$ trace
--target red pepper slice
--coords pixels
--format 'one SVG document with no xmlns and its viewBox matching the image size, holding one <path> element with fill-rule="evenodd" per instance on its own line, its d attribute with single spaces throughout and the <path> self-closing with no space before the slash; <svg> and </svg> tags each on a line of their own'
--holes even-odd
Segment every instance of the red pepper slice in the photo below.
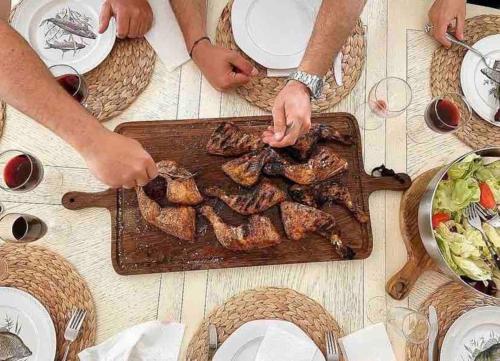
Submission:
<svg viewBox="0 0 500 361">
<path fill-rule="evenodd" d="M 437 228 L 439 225 L 441 223 L 449 221 L 451 219 L 449 214 L 445 213 L 437 213 L 432 216 L 432 225 L 433 229 Z"/>
<path fill-rule="evenodd" d="M 488 184 L 484 182 L 479 183 L 480 191 L 480 204 L 484 207 L 488 209 L 494 209 L 496 206 L 496 202 L 493 193 L 490 188 Z"/>
</svg>

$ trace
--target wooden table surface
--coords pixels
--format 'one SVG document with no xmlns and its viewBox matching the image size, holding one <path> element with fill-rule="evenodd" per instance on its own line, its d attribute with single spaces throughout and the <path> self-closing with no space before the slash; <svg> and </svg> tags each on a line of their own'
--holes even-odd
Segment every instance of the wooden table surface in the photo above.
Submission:
<svg viewBox="0 0 500 361">
<path fill-rule="evenodd" d="M 139 276 L 119 276 L 113 270 L 110 257 L 110 217 L 105 209 L 89 209 L 76 212 L 64 209 L 61 204 L 61 196 L 68 191 L 98 191 L 106 188 L 94 179 L 77 153 L 54 135 L 27 117 L 8 107 L 5 131 L 0 143 L 0 149 L 22 149 L 37 155 L 45 165 L 46 177 L 35 191 L 23 194 L 0 193 L 0 199 L 9 212 L 25 212 L 39 216 L 48 224 L 48 235 L 36 243 L 56 251 L 73 263 L 89 284 L 97 306 L 98 326 L 98 343 L 127 327 L 152 319 L 175 320 L 186 324 L 183 354 L 192 335 L 200 322 L 212 309 L 240 291 L 263 286 L 290 287 L 313 298 L 332 313 L 347 334 L 370 324 L 366 317 L 367 303 L 371 298 L 385 295 L 384 287 L 387 279 L 403 266 L 407 255 L 400 235 L 398 212 L 401 194 L 393 192 L 377 192 L 370 198 L 371 218 L 374 235 L 374 251 L 369 259 L 362 261 L 334 262 L 159 274 Z M 362 16 L 367 32 L 367 57 L 363 75 L 351 94 L 331 110 L 354 112 L 375 82 L 386 76 L 397 76 L 407 80 L 414 91 L 414 100 L 406 114 L 388 121 L 379 130 L 363 132 L 365 168 L 369 170 L 382 163 L 398 171 L 405 171 L 414 176 L 453 159 L 470 149 L 453 136 L 439 136 L 428 144 L 414 145 L 406 136 L 406 120 L 413 115 L 422 114 L 426 103 L 430 100 L 429 69 L 435 42 L 422 31 L 431 0 L 369 0 Z M 213 89 L 192 62 L 171 73 L 158 61 L 150 85 L 131 107 L 119 116 L 105 125 L 111 129 L 126 121 L 223 117 L 261 115 L 265 113 L 234 94 L 222 94 Z M 423 277 L 407 300 L 389 303 L 415 307 L 433 290 L 447 280 L 444 276 L 429 273 Z M 216 23 L 227 0 L 209 0 L 208 22 L 210 35 L 214 39 Z M 500 13 L 496 10 L 469 5 L 468 17 L 485 13 Z M 396 335 L 390 335 L 400 360 L 404 360 L 403 343 Z"/>
</svg>

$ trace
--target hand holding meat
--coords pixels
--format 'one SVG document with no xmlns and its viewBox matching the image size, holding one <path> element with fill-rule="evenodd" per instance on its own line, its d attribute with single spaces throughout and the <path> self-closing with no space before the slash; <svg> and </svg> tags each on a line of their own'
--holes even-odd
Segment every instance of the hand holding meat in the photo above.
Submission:
<svg viewBox="0 0 500 361">
<path fill-rule="evenodd" d="M 148 32 L 152 25 L 153 21 L 153 12 L 147 0 L 106 0 L 103 4 L 100 16 L 100 25 L 99 32 L 102 33 L 107 30 L 111 17 L 115 17 L 117 25 L 117 36 L 120 38 L 137 38 L 142 37 Z"/>
</svg>

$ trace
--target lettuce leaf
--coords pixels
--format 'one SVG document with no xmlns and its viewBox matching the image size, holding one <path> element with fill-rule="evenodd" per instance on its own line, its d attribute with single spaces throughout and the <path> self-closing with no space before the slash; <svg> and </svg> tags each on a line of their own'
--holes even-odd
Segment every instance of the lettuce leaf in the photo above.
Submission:
<svg viewBox="0 0 500 361">
<path fill-rule="evenodd" d="M 480 198 L 480 191 L 478 182 L 473 178 L 465 178 L 467 179 L 443 180 L 438 185 L 434 199 L 433 206 L 433 210 L 447 211 L 452 213 L 461 211 L 473 202 L 478 202 Z"/>
<path fill-rule="evenodd" d="M 448 177 L 453 180 L 460 179 L 464 179 L 472 176 L 474 172 L 483 166 L 483 161 L 481 157 L 474 153 L 464 158 L 463 160 L 455 164 L 450 167 L 447 173 Z"/>
</svg>

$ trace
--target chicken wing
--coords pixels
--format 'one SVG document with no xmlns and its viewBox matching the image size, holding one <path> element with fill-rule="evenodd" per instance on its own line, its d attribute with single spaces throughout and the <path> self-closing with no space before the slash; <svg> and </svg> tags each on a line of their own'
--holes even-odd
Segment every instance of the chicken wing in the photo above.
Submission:
<svg viewBox="0 0 500 361">
<path fill-rule="evenodd" d="M 226 175 L 227 175 L 235 182 L 241 185 L 248 187 L 255 185 L 258 182 L 262 169 L 267 162 L 277 157 L 277 153 L 272 149 L 267 147 L 259 151 L 255 151 L 233 160 L 227 162 L 222 165 L 222 169 Z"/>
<path fill-rule="evenodd" d="M 216 236 L 221 245 L 228 249 L 235 251 L 245 251 L 269 247 L 279 244 L 281 242 L 281 238 L 279 234 L 269 218 L 258 215 L 252 215 L 249 219 L 249 223 L 238 226 L 231 226 L 227 224 L 219 217 L 211 206 L 205 205 L 200 210 L 202 215 L 206 217 L 212 225 Z"/>
<path fill-rule="evenodd" d="M 332 141 L 347 145 L 353 145 L 353 140 L 351 136 L 347 134 L 343 134 L 333 128 L 332 126 L 320 124 L 313 124 L 309 132 L 299 138 L 295 144 L 285 149 L 294 157 L 300 160 L 304 160 L 308 159 L 313 151 L 316 144 L 320 141 Z"/>
<path fill-rule="evenodd" d="M 215 129 L 210 138 L 207 145 L 207 152 L 210 154 L 226 156 L 238 156 L 253 151 L 258 150 L 264 147 L 264 144 L 259 136 L 242 131 L 238 126 L 230 122 L 223 122 Z"/>
<path fill-rule="evenodd" d="M 336 223 L 334 217 L 328 213 L 322 211 L 296 202 L 285 201 L 280 204 L 282 221 L 287 237 L 293 240 L 301 240 L 309 233 L 316 233 L 329 240 L 334 246 L 336 250 L 343 259 L 353 259 L 355 255 L 354 251 L 349 247 L 343 244 L 336 228 Z"/>
<path fill-rule="evenodd" d="M 340 157 L 329 147 L 318 147 L 314 152 L 312 156 L 306 163 L 292 164 L 280 157 L 276 157 L 264 166 L 263 172 L 268 175 L 279 175 L 287 178 L 298 184 L 307 185 L 325 180 L 341 173 L 348 169 L 348 165 L 347 161 Z"/>
<path fill-rule="evenodd" d="M 228 194 L 220 186 L 213 186 L 206 189 L 205 193 L 210 196 L 219 198 L 235 211 L 243 215 L 250 215 L 260 213 L 286 200 L 286 193 L 277 186 L 268 180 L 263 180 L 259 185 L 250 191 L 243 194 Z"/>
<path fill-rule="evenodd" d="M 294 185 L 289 188 L 289 193 L 294 200 L 309 206 L 318 208 L 327 203 L 336 203 L 344 206 L 351 212 L 358 222 L 365 223 L 369 220 L 368 214 L 362 210 L 361 206 L 354 204 L 350 193 L 347 187 L 331 180 L 308 186 Z"/>
</svg>

